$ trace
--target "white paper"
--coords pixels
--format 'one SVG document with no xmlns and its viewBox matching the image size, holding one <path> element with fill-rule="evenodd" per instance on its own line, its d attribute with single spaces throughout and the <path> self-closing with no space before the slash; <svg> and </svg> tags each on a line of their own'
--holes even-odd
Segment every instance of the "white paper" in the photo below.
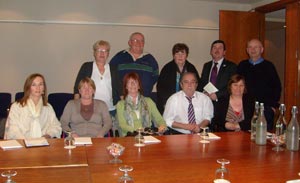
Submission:
<svg viewBox="0 0 300 183">
<path fill-rule="evenodd" d="M 207 85 L 206 84 L 204 88 L 203 88 L 206 92 L 210 94 L 213 93 L 217 92 L 218 90 L 210 81 Z"/>
<path fill-rule="evenodd" d="M 221 139 L 221 137 L 214 134 L 215 133 L 208 132 L 207 135 L 208 133 L 208 137 L 204 138 L 207 140 Z M 201 133 L 198 133 L 198 135 L 201 135 Z"/>
<path fill-rule="evenodd" d="M 155 143 L 159 143 L 162 141 L 152 136 L 144 136 L 144 143 L 147 144 Z"/>
<path fill-rule="evenodd" d="M 20 148 L 24 147 L 16 140 L 9 140 L 5 141 L 0 141 L 0 147 L 5 150 L 6 149 Z"/>
<path fill-rule="evenodd" d="M 287 183 L 300 183 L 300 179 L 295 179 L 297 180 L 291 180 L 285 182 Z"/>
<path fill-rule="evenodd" d="M 92 144 L 91 138 L 89 137 L 76 137 L 74 138 L 75 140 L 75 145 L 88 145 Z"/>
<path fill-rule="evenodd" d="M 208 139 L 221 139 L 221 137 L 214 134 L 215 133 L 210 133 L 209 131 L 208 136 L 209 136 Z"/>
<path fill-rule="evenodd" d="M 41 146 L 48 146 L 49 144 L 46 138 L 45 137 L 41 137 L 39 138 L 34 138 L 24 139 L 24 140 L 26 147 L 30 147 Z"/>
</svg>

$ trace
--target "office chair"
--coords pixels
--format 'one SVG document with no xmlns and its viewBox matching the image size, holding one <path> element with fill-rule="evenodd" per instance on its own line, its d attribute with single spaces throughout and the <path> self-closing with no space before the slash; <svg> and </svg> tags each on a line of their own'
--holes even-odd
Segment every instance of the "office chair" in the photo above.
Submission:
<svg viewBox="0 0 300 183">
<path fill-rule="evenodd" d="M 15 95 L 15 101 L 17 101 L 21 99 L 24 95 L 24 92 L 17 92 Z"/>
<path fill-rule="evenodd" d="M 8 112 L 11 102 L 11 94 L 9 93 L 0 93 L 0 119 L 3 118 L 7 118 Z"/>
<path fill-rule="evenodd" d="M 71 93 L 52 93 L 48 95 L 48 101 L 52 106 L 55 112 L 58 119 L 60 120 L 60 118 L 68 101 L 73 99 L 74 97 L 75 96 Z"/>
</svg>

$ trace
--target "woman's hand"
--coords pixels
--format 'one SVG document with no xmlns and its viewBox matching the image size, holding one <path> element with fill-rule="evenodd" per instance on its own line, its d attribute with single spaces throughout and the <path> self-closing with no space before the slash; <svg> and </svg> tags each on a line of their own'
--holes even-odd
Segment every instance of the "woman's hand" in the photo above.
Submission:
<svg viewBox="0 0 300 183">
<path fill-rule="evenodd" d="M 158 129 L 158 133 L 163 134 L 166 130 L 166 126 L 159 126 Z"/>
<path fill-rule="evenodd" d="M 75 137 L 79 137 L 79 135 L 75 133 L 72 133 L 72 137 L 75 138 Z"/>
<path fill-rule="evenodd" d="M 226 122 L 225 124 L 225 128 L 229 130 L 239 131 L 240 129 L 240 127 L 238 123 L 234 122 Z"/>
<path fill-rule="evenodd" d="M 52 138 L 51 137 L 50 135 L 46 134 L 41 137 L 44 137 L 48 139 Z"/>
</svg>

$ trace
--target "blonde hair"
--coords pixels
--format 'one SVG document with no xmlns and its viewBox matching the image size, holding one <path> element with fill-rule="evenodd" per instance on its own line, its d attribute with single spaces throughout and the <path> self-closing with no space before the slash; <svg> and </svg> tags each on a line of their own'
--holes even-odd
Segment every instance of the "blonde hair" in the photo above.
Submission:
<svg viewBox="0 0 300 183">
<path fill-rule="evenodd" d="M 90 78 L 88 77 L 86 77 L 84 78 L 80 81 L 78 85 L 78 89 L 80 90 L 82 86 L 86 83 L 94 89 L 95 92 L 96 88 L 94 81 Z"/>
<path fill-rule="evenodd" d="M 93 48 L 94 52 L 95 51 L 99 48 L 98 47 L 102 46 L 106 46 L 107 47 L 107 51 L 110 51 L 110 46 L 109 42 L 102 40 L 98 40 L 98 41 L 94 43 Z"/>
</svg>

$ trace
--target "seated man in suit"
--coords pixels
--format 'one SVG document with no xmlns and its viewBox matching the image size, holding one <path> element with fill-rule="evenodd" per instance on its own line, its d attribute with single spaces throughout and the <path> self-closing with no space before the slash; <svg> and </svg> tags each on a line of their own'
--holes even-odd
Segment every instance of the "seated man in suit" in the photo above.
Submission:
<svg viewBox="0 0 300 183">
<path fill-rule="evenodd" d="M 207 83 L 211 82 L 218 90 L 218 91 L 214 93 L 209 93 L 211 94 L 206 93 L 211 99 L 214 103 L 219 99 L 227 95 L 228 93 L 227 88 L 227 84 L 232 75 L 236 73 L 237 68 L 236 64 L 232 62 L 227 60 L 224 58 L 226 51 L 226 47 L 224 41 L 220 40 L 217 40 L 212 43 L 210 53 L 212 57 L 211 61 L 205 63 L 202 70 L 200 86 L 200 88 L 201 92 Z"/>
<path fill-rule="evenodd" d="M 198 83 L 195 73 L 185 72 L 181 78 L 180 83 L 182 90 L 174 94 L 168 99 L 166 104 L 165 109 L 163 116 L 169 128 L 170 134 L 187 134 L 196 133 L 200 132 L 200 127 L 205 127 L 210 124 L 210 121 L 213 116 L 213 105 L 209 97 L 202 93 L 195 90 L 197 89 Z"/>
</svg>

